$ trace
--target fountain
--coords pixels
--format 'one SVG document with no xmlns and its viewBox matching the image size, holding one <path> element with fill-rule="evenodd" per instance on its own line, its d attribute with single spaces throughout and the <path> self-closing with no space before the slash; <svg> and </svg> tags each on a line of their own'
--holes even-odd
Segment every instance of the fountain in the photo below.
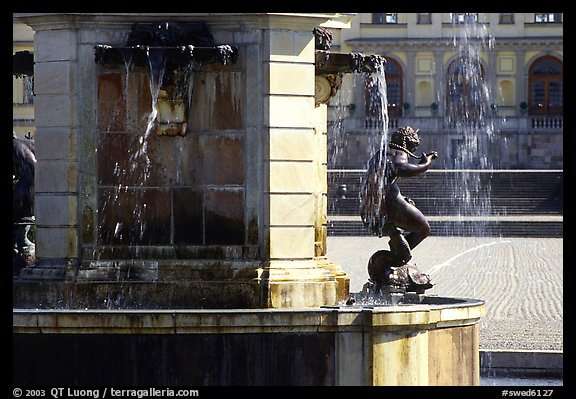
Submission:
<svg viewBox="0 0 576 399">
<path fill-rule="evenodd" d="M 13 220 L 13 274 L 18 274 L 23 268 L 32 266 L 35 262 L 35 247 L 34 242 L 30 240 L 31 236 L 31 229 L 35 222 L 34 211 L 34 185 L 35 165 L 36 161 L 35 154 L 35 143 L 33 139 L 29 138 L 18 138 L 13 132 L 13 208 L 12 212 Z"/>
<path fill-rule="evenodd" d="M 70 14 L 24 13 L 14 15 L 35 30 L 36 156 L 36 263 L 24 268 L 13 284 L 13 383 L 20 385 L 80 386 L 143 385 L 479 385 L 478 322 L 485 308 L 482 300 L 422 296 L 417 303 L 388 306 L 348 305 L 349 279 L 339 266 L 329 260 L 326 244 L 327 195 L 326 102 L 337 91 L 340 74 L 373 72 L 382 62 L 381 57 L 332 53 L 317 44 L 329 29 L 346 29 L 348 16 L 339 14 Z"/>
<path fill-rule="evenodd" d="M 485 70 L 483 55 L 495 46 L 493 40 L 488 34 L 486 26 L 475 22 L 473 14 L 464 14 L 462 23 L 453 22 L 454 31 L 458 32 L 453 38 L 456 56 L 449 68 L 448 89 L 450 96 L 447 102 L 444 120 L 444 124 L 455 131 L 450 139 L 452 164 L 448 165 L 458 173 L 450 188 L 451 207 L 460 218 L 473 217 L 477 220 L 474 224 L 447 226 L 444 234 L 456 236 L 469 235 L 481 237 L 486 235 L 487 216 L 493 213 L 491 198 L 492 170 L 499 168 L 495 160 L 499 158 L 487 154 L 498 154 L 497 148 L 503 146 L 503 141 L 498 139 L 497 119 L 495 112 L 495 101 Z"/>
<path fill-rule="evenodd" d="M 125 64 L 128 76 L 130 68 L 141 66 L 149 67 L 153 111 L 149 119 L 150 123 L 147 131 L 154 127 L 158 135 L 177 136 L 186 134 L 189 109 L 193 88 L 193 74 L 202 65 L 215 63 L 225 65 L 229 63 L 235 63 L 238 56 L 238 47 L 228 45 L 216 45 L 205 23 L 171 21 L 160 23 L 137 23 L 133 25 L 125 46 L 95 45 L 95 63 L 106 66 Z M 124 85 L 128 90 L 128 83 Z"/>
</svg>

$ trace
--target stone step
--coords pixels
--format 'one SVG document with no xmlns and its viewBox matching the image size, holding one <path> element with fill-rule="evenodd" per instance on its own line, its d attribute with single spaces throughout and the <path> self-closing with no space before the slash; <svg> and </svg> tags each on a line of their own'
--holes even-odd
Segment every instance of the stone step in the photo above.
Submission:
<svg viewBox="0 0 576 399">
<path fill-rule="evenodd" d="M 545 180 L 524 178 L 527 180 L 500 181 L 496 179 L 488 180 L 481 179 L 477 185 L 475 180 L 460 180 L 453 177 L 449 179 L 435 179 L 425 178 L 426 175 L 405 179 L 398 181 L 402 191 L 412 192 L 426 190 L 426 192 L 439 193 L 443 192 L 448 188 L 460 189 L 468 187 L 472 190 L 483 190 L 488 191 L 492 194 L 509 196 L 522 195 L 528 195 L 536 197 L 547 197 L 551 195 L 560 195 L 562 192 L 563 179 L 552 178 Z M 358 193 L 361 186 L 361 179 L 337 178 L 328 181 L 329 193 L 338 194 L 342 184 L 346 185 L 347 193 Z"/>
<path fill-rule="evenodd" d="M 484 210 L 488 213 L 494 215 L 512 215 L 533 214 L 537 215 L 542 214 L 559 215 L 563 214 L 563 204 L 561 199 L 556 198 L 546 199 L 524 198 L 494 198 L 490 200 L 489 207 L 488 204 L 479 208 L 470 207 L 466 207 L 462 201 L 444 198 L 422 198 L 407 196 L 413 200 L 418 208 L 426 215 L 471 215 L 480 213 L 476 209 Z M 359 209 L 359 203 L 358 198 L 328 198 L 328 213 L 335 215 L 358 215 Z"/>
<path fill-rule="evenodd" d="M 459 179 L 466 177 L 470 183 L 479 180 L 478 187 L 468 189 L 479 192 L 477 197 L 489 198 L 490 207 L 486 206 L 488 213 L 499 215 L 514 214 L 563 214 L 563 171 L 545 171 L 535 170 L 510 171 L 506 170 L 492 171 L 450 171 L 430 170 L 426 173 L 413 178 L 400 180 L 399 184 L 402 194 L 412 199 L 424 214 L 439 215 L 475 214 L 479 211 L 464 205 L 466 183 Z M 328 213 L 338 215 L 357 215 L 359 191 L 364 170 L 337 170 L 328 172 Z M 346 185 L 346 191 L 343 199 L 341 185 Z"/>
<path fill-rule="evenodd" d="M 541 221 L 537 220 L 529 221 L 511 221 L 503 220 L 479 221 L 467 220 L 463 221 L 445 220 L 429 220 L 432 236 L 477 236 L 518 237 L 538 237 L 559 238 L 563 237 L 563 221 Z M 371 235 L 360 220 L 329 220 L 327 226 L 327 234 L 330 236 L 369 236 Z"/>
</svg>

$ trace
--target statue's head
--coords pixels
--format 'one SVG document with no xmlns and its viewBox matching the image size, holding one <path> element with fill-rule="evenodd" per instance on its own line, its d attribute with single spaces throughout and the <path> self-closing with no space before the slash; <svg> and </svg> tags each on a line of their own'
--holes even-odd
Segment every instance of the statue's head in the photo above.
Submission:
<svg viewBox="0 0 576 399">
<path fill-rule="evenodd" d="M 399 128 L 393 133 L 391 137 L 390 142 L 405 148 L 411 152 L 413 152 L 419 147 L 420 141 L 417 132 L 418 134 L 419 129 L 416 130 L 409 126 Z"/>
</svg>

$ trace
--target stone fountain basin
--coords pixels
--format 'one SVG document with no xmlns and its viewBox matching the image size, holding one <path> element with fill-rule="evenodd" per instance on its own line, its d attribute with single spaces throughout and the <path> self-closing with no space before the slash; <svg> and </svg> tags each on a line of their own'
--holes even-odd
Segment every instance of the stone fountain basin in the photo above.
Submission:
<svg viewBox="0 0 576 399">
<path fill-rule="evenodd" d="M 102 333 L 191 333 L 214 332 L 220 333 L 241 332 L 273 332 L 292 331 L 296 326 L 304 331 L 329 331 L 333 328 L 347 327 L 352 329 L 362 326 L 367 318 L 378 319 L 378 325 L 399 328 L 416 325 L 432 327 L 440 327 L 457 322 L 468 323 L 476 322 L 484 313 L 484 301 L 473 299 L 448 297 L 426 296 L 420 304 L 400 304 L 392 306 L 366 305 L 344 305 L 307 308 L 259 309 L 13 309 L 13 333 L 75 333 L 79 334 Z"/>
<path fill-rule="evenodd" d="M 336 306 L 290 309 L 169 309 L 154 310 L 56 309 L 13 309 L 14 384 L 66 384 L 71 377 L 80 384 L 217 385 L 480 385 L 478 321 L 484 314 L 484 301 L 464 298 L 427 297 L 419 304 L 388 306 Z M 112 357 L 117 365 L 95 369 L 95 364 L 106 365 Z M 50 368 L 23 367 L 31 364 L 52 364 Z M 159 370 L 157 364 L 163 364 L 166 370 Z M 118 367 L 130 368 L 128 373 Z"/>
</svg>

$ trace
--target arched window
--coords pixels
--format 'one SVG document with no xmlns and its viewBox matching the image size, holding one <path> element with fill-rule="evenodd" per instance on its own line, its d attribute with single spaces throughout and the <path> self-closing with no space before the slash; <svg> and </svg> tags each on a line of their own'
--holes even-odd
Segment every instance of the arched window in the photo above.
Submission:
<svg viewBox="0 0 576 399">
<path fill-rule="evenodd" d="M 403 88 L 402 81 L 403 76 L 400 64 L 395 60 L 391 58 L 387 58 L 387 62 L 385 64 L 385 73 L 387 89 L 388 111 L 388 115 L 391 117 L 398 117 L 402 115 L 403 96 L 402 95 Z"/>
<path fill-rule="evenodd" d="M 563 112 L 563 66 L 561 61 L 551 56 L 545 56 L 536 60 L 531 66 L 529 70 L 529 115 L 561 115 Z"/>
<path fill-rule="evenodd" d="M 481 116 L 483 98 L 482 85 L 484 73 L 483 67 L 478 60 L 467 57 L 462 57 L 455 60 L 449 65 L 447 73 L 447 101 L 446 105 L 447 115 L 456 116 L 476 117 Z"/>
<path fill-rule="evenodd" d="M 401 67 L 399 63 L 393 59 L 386 57 L 387 62 L 384 65 L 386 85 L 386 96 L 388 104 L 388 117 L 398 117 L 402 115 L 403 95 L 402 97 L 403 86 L 402 82 L 403 76 Z M 366 105 L 366 115 L 370 117 L 376 116 L 380 114 L 379 100 L 377 97 L 376 88 L 373 83 L 370 81 L 366 86 L 365 97 Z"/>
<path fill-rule="evenodd" d="M 453 24 L 473 24 L 478 23 L 478 13 L 451 13 L 451 19 Z"/>
</svg>

